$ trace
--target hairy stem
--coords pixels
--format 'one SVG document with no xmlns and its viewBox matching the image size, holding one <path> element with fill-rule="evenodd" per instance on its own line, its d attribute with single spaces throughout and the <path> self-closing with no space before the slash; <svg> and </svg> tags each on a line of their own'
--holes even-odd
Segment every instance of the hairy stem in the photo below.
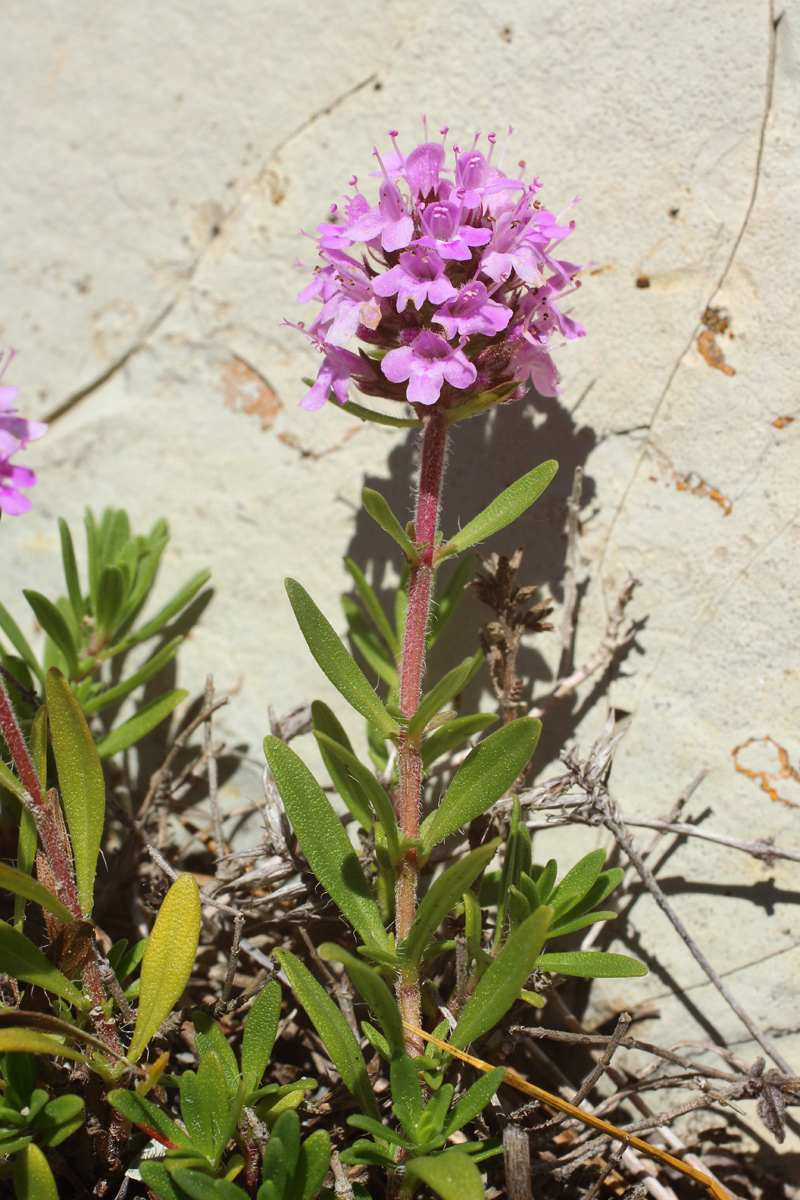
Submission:
<svg viewBox="0 0 800 1200">
<path fill-rule="evenodd" d="M 407 612 L 400 675 L 400 709 L 406 718 L 412 717 L 420 702 L 433 579 L 433 561 L 446 453 L 447 431 L 435 409 L 425 419 L 422 437 L 420 476 L 414 524 L 414 539 L 419 561 L 410 565 Z M 398 743 L 399 785 L 397 795 L 397 810 L 402 837 L 411 839 L 418 838 L 422 779 L 422 769 L 419 746 L 411 744 L 403 732 Z M 413 849 L 406 852 L 396 871 L 396 930 L 398 940 L 406 936 L 416 913 L 419 864 L 417 851 Z M 397 997 L 403 1019 L 412 1025 L 419 1026 L 420 996 L 418 970 L 407 966 L 400 973 L 397 983 Z M 407 1034 L 407 1050 L 413 1054 L 422 1053 L 422 1047 L 416 1036 Z"/>
</svg>

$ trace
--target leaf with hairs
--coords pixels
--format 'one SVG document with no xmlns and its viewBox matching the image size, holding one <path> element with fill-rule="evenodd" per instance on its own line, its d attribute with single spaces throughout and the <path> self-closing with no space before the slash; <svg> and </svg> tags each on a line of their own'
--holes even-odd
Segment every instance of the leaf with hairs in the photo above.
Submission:
<svg viewBox="0 0 800 1200">
<path fill-rule="evenodd" d="M 373 815 L 367 798 L 363 790 L 349 772 L 341 759 L 329 750 L 326 741 L 319 737 L 319 745 L 321 756 L 336 789 L 351 813 L 368 833 L 373 823 Z M 323 735 L 350 753 L 353 753 L 352 745 L 344 729 L 333 712 L 323 701 L 315 700 L 311 706 L 313 727 L 316 735 Z M 385 742 L 380 738 L 380 746 L 385 748 Z"/>
<path fill-rule="evenodd" d="M 39 623 L 63 656 L 67 664 L 70 677 L 75 678 L 79 675 L 76 645 L 66 620 L 56 606 L 46 597 L 32 589 L 24 589 L 23 592 Z"/>
<path fill-rule="evenodd" d="M 364 507 L 368 513 L 403 550 L 408 562 L 415 564 L 418 560 L 418 553 L 406 530 L 392 511 L 386 499 L 378 492 L 369 488 L 362 488 L 362 500 Z"/>
<path fill-rule="evenodd" d="M 499 844 L 499 839 L 495 839 L 477 848 L 454 863 L 432 882 L 420 904 L 407 935 L 398 945 L 397 951 L 399 963 L 418 966 L 433 934 L 441 923 L 493 857 Z"/>
<path fill-rule="evenodd" d="M 82 705 L 84 714 L 88 716 L 122 700 L 138 687 L 147 682 L 161 671 L 175 656 L 179 647 L 184 640 L 182 635 L 178 635 L 149 659 L 132 676 L 101 692 Z"/>
<path fill-rule="evenodd" d="M 639 961 L 629 956 L 603 952 L 581 951 L 560 952 L 541 954 L 535 964 L 538 969 L 580 978 L 621 978 L 645 976 L 648 972 L 647 966 Z"/>
<path fill-rule="evenodd" d="M 11 891 L 16 895 L 32 901 L 53 914 L 64 924 L 70 923 L 73 919 L 73 915 L 54 894 L 29 875 L 19 871 L 3 863 L 0 863 L 0 889 Z"/>
<path fill-rule="evenodd" d="M 460 692 L 467 682 L 473 663 L 473 656 L 469 656 L 456 667 L 451 670 L 427 693 L 423 696 L 417 709 L 409 721 L 407 733 L 409 742 L 414 746 L 418 746 L 423 733 L 432 719 Z"/>
<path fill-rule="evenodd" d="M 344 965 L 353 982 L 363 998 L 379 1021 L 391 1052 L 403 1049 L 404 1037 L 402 1022 L 397 1002 L 384 981 L 374 969 L 360 959 L 333 943 L 323 943 L 318 950 L 320 957 L 326 961 L 340 962 Z"/>
<path fill-rule="evenodd" d="M 298 840 L 314 874 L 345 916 L 367 944 L 384 949 L 388 947 L 388 938 L 379 912 L 353 846 L 330 802 L 312 774 L 293 750 L 276 738 L 268 736 L 264 742 L 264 750 L 277 787 Z"/>
<path fill-rule="evenodd" d="M 315 733 L 319 744 L 327 749 L 347 770 L 351 777 L 362 790 L 381 824 L 387 837 L 388 846 L 393 862 L 398 861 L 400 856 L 400 832 L 394 808 L 385 790 L 371 771 L 358 760 L 354 753 L 322 733 Z"/>
<path fill-rule="evenodd" d="M 390 652 L 395 656 L 399 653 L 400 645 L 393 629 L 374 590 L 368 583 L 363 573 L 353 560 L 346 556 L 344 563 L 354 582 L 357 591 L 373 624 L 384 640 Z"/>
<path fill-rule="evenodd" d="M 109 1092 L 107 1098 L 110 1104 L 130 1122 L 148 1131 L 154 1131 L 162 1143 L 176 1147 L 193 1148 L 193 1144 L 190 1138 L 158 1105 L 135 1092 L 124 1089 L 116 1089 Z"/>
<path fill-rule="evenodd" d="M 110 757 L 133 745 L 159 725 L 190 694 L 184 689 L 173 689 L 156 698 L 141 708 L 129 719 L 110 731 L 106 736 L 97 743 L 97 750 L 101 760 Z"/>
<path fill-rule="evenodd" d="M 421 752 L 423 767 L 426 771 L 437 759 L 448 753 L 463 741 L 477 735 L 498 719 L 496 714 L 485 714 L 479 713 L 456 718 L 433 732 L 422 741 Z"/>
<path fill-rule="evenodd" d="M 15 979 L 41 988 L 46 991 L 59 996 L 70 1004 L 82 1009 L 87 1008 L 88 1004 L 78 990 L 54 964 L 49 961 L 41 950 L 23 934 L 5 922 L 0 920 L 0 960 L 3 972 Z"/>
<path fill-rule="evenodd" d="M 259 993 L 245 1021 L 241 1053 L 241 1071 L 249 1092 L 254 1092 L 260 1085 L 276 1040 L 281 1008 L 281 988 L 277 980 L 270 980 Z"/>
<path fill-rule="evenodd" d="M 456 1149 L 449 1149 L 439 1154 L 417 1158 L 410 1158 L 405 1165 L 405 1174 L 412 1180 L 417 1180 L 424 1183 L 445 1200 L 484 1200 L 484 1188 L 480 1173 L 476 1165 L 468 1155 Z"/>
<path fill-rule="evenodd" d="M 44 673 L 30 646 L 18 626 L 6 608 L 0 603 L 0 627 L 26 664 L 37 677 L 40 683 L 44 683 Z"/>
<path fill-rule="evenodd" d="M 439 549 L 436 556 L 439 561 L 451 555 L 459 553 L 485 540 L 512 522 L 529 508 L 541 494 L 555 475 L 559 465 L 550 459 L 524 475 L 492 501 L 485 509 Z"/>
<path fill-rule="evenodd" d="M 392 689 L 396 689 L 398 685 L 398 675 L 395 660 L 373 627 L 366 619 L 360 607 L 349 597 L 345 595 L 340 598 L 350 635 L 354 645 L 371 669 Z"/>
</svg>

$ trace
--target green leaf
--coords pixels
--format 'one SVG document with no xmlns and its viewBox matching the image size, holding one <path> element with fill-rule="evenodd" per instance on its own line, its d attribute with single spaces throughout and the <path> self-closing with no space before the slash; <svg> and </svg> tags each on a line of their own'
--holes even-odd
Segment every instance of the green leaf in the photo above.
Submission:
<svg viewBox="0 0 800 1200">
<path fill-rule="evenodd" d="M 347 1124 L 355 1128 L 371 1133 L 376 1140 L 383 1141 L 408 1149 L 412 1146 L 408 1140 L 379 1120 L 360 1114 L 355 1114 L 347 1118 Z"/>
<path fill-rule="evenodd" d="M 624 873 L 623 868 L 611 868 L 600 873 L 594 883 L 577 904 L 561 913 L 559 920 L 570 920 L 587 912 L 606 899 L 622 880 Z"/>
<path fill-rule="evenodd" d="M 422 766 L 426 770 L 439 758 L 448 753 L 463 741 L 475 736 L 497 720 L 496 714 L 483 714 L 479 713 L 456 718 L 435 731 L 424 740 L 421 747 Z"/>
<path fill-rule="evenodd" d="M 179 647 L 184 639 L 182 635 L 178 635 L 148 660 L 133 675 L 100 693 L 82 705 L 84 714 L 88 716 L 122 700 L 138 687 L 157 675 L 175 656 Z"/>
<path fill-rule="evenodd" d="M 197 1073 L 185 1069 L 180 1078 L 181 1115 L 194 1147 L 210 1161 L 214 1153 L 214 1130 L 213 1107 L 214 1097 L 201 1085 Z"/>
<path fill-rule="evenodd" d="M 82 995 L 57 967 L 49 961 L 40 949 L 23 934 L 5 922 L 0 920 L 0 960 L 4 973 L 22 982 L 28 983 L 61 997 L 69 1003 L 82 1009 L 88 1007 Z"/>
<path fill-rule="evenodd" d="M 292 579 L 287 579 L 286 589 L 301 631 L 317 663 L 329 679 L 351 705 L 386 737 L 394 737 L 399 731 L 399 725 L 388 713 L 368 681 L 350 655 L 331 625 L 302 586 Z"/>
<path fill-rule="evenodd" d="M 321 756 L 335 787 L 351 813 L 367 832 L 372 828 L 373 815 L 363 789 L 358 785 L 337 755 L 331 753 L 325 741 L 320 737 L 319 744 Z M 344 729 L 331 709 L 321 701 L 315 700 L 311 705 L 313 726 L 316 735 L 323 734 L 349 752 L 353 753 L 352 745 Z M 380 745 L 385 748 L 385 742 L 380 738 Z"/>
<path fill-rule="evenodd" d="M 375 1119 L 379 1119 L 378 1105 L 367 1074 L 365 1061 L 354 1035 L 338 1007 L 304 965 L 289 950 L 277 949 L 273 952 L 278 959 L 294 991 L 315 1027 L 344 1084 L 355 1098 L 361 1109 Z"/>
<path fill-rule="evenodd" d="M 279 1189 L 282 1193 L 292 1175 L 298 1162 L 300 1147 L 300 1124 L 296 1113 L 292 1111 L 281 1115 L 274 1125 L 263 1160 L 263 1174 L 275 1183 L 282 1184 Z M 273 1155 L 269 1148 L 270 1144 L 277 1153 Z"/>
<path fill-rule="evenodd" d="M 102 567 L 98 580 L 96 626 L 101 637 L 107 637 L 113 630 L 125 598 L 125 580 L 122 570 L 114 564 L 107 564 Z"/>
<path fill-rule="evenodd" d="M 556 860 L 550 858 L 543 869 L 533 865 L 529 873 L 536 885 L 540 903 L 547 904 L 552 894 L 558 869 Z"/>
<path fill-rule="evenodd" d="M 56 896 L 29 875 L 19 871 L 0 862 L 0 889 L 7 890 L 38 904 L 57 917 L 62 923 L 67 924 L 73 920 L 73 915 Z"/>
<path fill-rule="evenodd" d="M 56 1147 L 83 1126 L 84 1104 L 82 1097 L 70 1093 L 57 1097 L 48 1103 L 36 1119 L 36 1127 L 44 1144 L 49 1147 Z"/>
<path fill-rule="evenodd" d="M 602 952 L 580 951 L 558 953 L 548 953 L 540 955 L 535 963 L 536 967 L 545 971 L 583 978 L 617 978 L 645 976 L 648 972 L 647 966 L 629 956 Z"/>
<path fill-rule="evenodd" d="M 488 391 L 472 397 L 464 403 L 450 409 L 444 414 L 445 422 L 448 426 L 454 423 L 483 413 L 508 399 L 519 386 L 518 382 L 513 381 L 499 387 L 492 391 Z"/>
<path fill-rule="evenodd" d="M 144 625 L 133 635 L 126 639 L 124 645 L 126 649 L 140 643 L 158 633 L 171 619 L 179 614 L 191 601 L 200 590 L 211 579 L 211 573 L 208 569 L 204 569 L 194 575 L 151 620 Z"/>
<path fill-rule="evenodd" d="M 397 637 L 390 623 L 376 594 L 355 562 L 351 559 L 346 557 L 344 563 L 354 582 L 357 591 L 364 605 L 371 620 L 382 637 L 391 653 L 395 656 L 399 653 L 400 647 Z"/>
<path fill-rule="evenodd" d="M 554 922 L 549 932 L 549 937 L 562 936 L 600 921 L 617 919 L 618 913 L 610 910 L 585 913 L 571 920 L 562 918 Z"/>
<path fill-rule="evenodd" d="M 606 856 L 605 849 L 597 849 L 584 856 L 564 877 L 551 895 L 549 902 L 557 916 L 569 910 L 584 898 L 599 876 Z"/>
<path fill-rule="evenodd" d="M 333 943 L 323 943 L 317 951 L 323 960 L 342 963 L 359 992 L 380 1023 L 391 1052 L 402 1050 L 404 1043 L 404 1035 L 401 1017 L 397 1003 L 383 979 L 369 965 Z"/>
<path fill-rule="evenodd" d="M 209 1176 L 200 1171 L 183 1168 L 176 1168 L 172 1173 L 173 1180 L 194 1200 L 246 1200 L 247 1193 L 230 1181 Z"/>
<path fill-rule="evenodd" d="M 503 1081 L 506 1068 L 499 1066 L 479 1078 L 464 1094 L 448 1116 L 442 1130 L 443 1134 L 448 1137 L 472 1120 L 487 1106 Z"/>
<path fill-rule="evenodd" d="M 514 1003 L 532 971 L 543 946 L 553 914 L 551 909 L 545 907 L 530 916 L 508 939 L 500 952 L 488 968 L 469 999 L 463 1013 L 449 1039 L 456 1048 L 462 1049 L 497 1024 Z"/>
<path fill-rule="evenodd" d="M 198 946 L 201 914 L 199 892 L 193 876 L 187 873 L 180 876 L 167 892 L 158 914 L 142 960 L 140 997 L 135 1027 L 128 1055 L 130 1062 L 136 1062 L 180 997 L 191 974 Z"/>
<path fill-rule="evenodd" d="M 427 645 L 432 646 L 438 639 L 463 598 L 464 590 L 470 580 L 475 569 L 476 562 L 474 554 L 467 556 L 458 563 L 440 593 L 436 597 L 432 608 L 431 625 Z"/>
<path fill-rule="evenodd" d="M 95 518 L 93 513 L 88 507 L 85 511 L 84 521 L 86 533 L 88 566 L 89 590 L 92 613 L 97 613 L 97 582 L 100 570 L 98 533 Z"/>
<path fill-rule="evenodd" d="M 44 680 L 44 674 L 30 646 L 18 626 L 5 607 L 0 603 L 0 627 L 6 635 L 20 656 L 39 679 L 41 684 Z"/>
<path fill-rule="evenodd" d="M 331 1156 L 331 1143 L 329 1134 L 324 1129 L 317 1129 L 301 1144 L 297 1163 L 289 1186 L 284 1195 L 284 1200 L 310 1200 L 319 1190 L 329 1169 Z"/>
<path fill-rule="evenodd" d="M 398 685 L 398 674 L 394 660 L 377 633 L 367 621 L 358 605 L 350 597 L 343 595 L 341 599 L 342 608 L 348 625 L 349 633 L 354 645 L 372 670 L 392 689 L 396 689 Z"/>
<path fill-rule="evenodd" d="M 217 1053 L 224 1075 L 228 1093 L 231 1097 L 236 1093 L 240 1080 L 239 1066 L 234 1053 L 222 1029 L 210 1016 L 198 1010 L 192 1013 L 192 1019 L 195 1030 L 195 1043 L 201 1062 L 206 1054 L 213 1052 Z"/>
<path fill-rule="evenodd" d="M 445 1200 L 484 1200 L 484 1188 L 478 1168 L 468 1155 L 453 1148 L 436 1155 L 410 1159 L 406 1164 L 405 1173 L 410 1178 L 424 1183 Z"/>
<path fill-rule="evenodd" d="M 77 888 L 83 914 L 87 917 L 91 915 L 96 867 L 105 818 L 105 783 L 97 749 L 80 707 L 65 678 L 57 668 L 51 668 L 47 674 L 45 687 L 52 741 L 63 805 L 72 845 Z"/>
<path fill-rule="evenodd" d="M 453 554 L 457 554 L 485 540 L 512 522 L 530 507 L 544 490 L 558 470 L 558 464 L 550 459 L 526 474 L 504 491 L 439 550 L 437 557 L 440 561 Z"/>
<path fill-rule="evenodd" d="M 505 922 L 510 888 L 519 888 L 522 874 L 529 871 L 531 866 L 531 845 L 530 834 L 521 819 L 521 811 L 518 796 L 513 796 L 512 817 L 500 879 L 494 947 L 495 951 L 500 947 L 505 931 Z M 519 899 L 525 902 L 527 909 L 522 918 L 526 917 L 540 905 L 531 905 L 524 890 Z M 517 903 L 513 926 L 519 923 L 520 904 Z"/>
<path fill-rule="evenodd" d="M 433 881 L 419 906 L 407 936 L 398 945 L 398 958 L 402 964 L 418 965 L 433 935 L 441 923 L 493 857 L 499 844 L 499 838 L 477 848 L 457 861 Z"/>
<path fill-rule="evenodd" d="M 420 1118 L 423 1112 L 423 1102 L 417 1066 L 402 1047 L 398 1047 L 392 1055 L 390 1071 L 392 1110 L 401 1123 L 408 1137 L 414 1140 Z"/>
<path fill-rule="evenodd" d="M 47 633 L 63 656 L 68 666 L 70 677 L 75 678 L 79 674 L 76 646 L 66 621 L 56 606 L 47 598 L 34 590 L 24 589 L 23 593 L 43 630 Z"/>
<path fill-rule="evenodd" d="M 347 401 L 342 405 L 332 392 L 329 401 L 351 415 L 361 420 L 386 426 L 404 428 L 421 428 L 422 422 L 418 419 L 397 417 L 375 411 L 353 402 Z M 312 381 L 303 380 L 311 385 Z"/>
<path fill-rule="evenodd" d="M 162 1162 L 155 1160 L 145 1160 L 139 1163 L 138 1168 L 142 1180 L 153 1194 L 163 1200 L 188 1200 L 188 1193 L 178 1186 Z"/>
<path fill-rule="evenodd" d="M 420 830 L 424 854 L 428 855 L 436 844 L 483 812 L 499 799 L 519 775 L 533 754 L 541 729 L 540 721 L 528 718 L 520 718 L 507 724 L 489 736 L 473 749 L 456 773 L 439 807 L 423 823 Z"/>
<path fill-rule="evenodd" d="M 319 881 L 365 942 L 378 948 L 387 948 L 388 939 L 379 911 L 371 893 L 356 853 L 339 819 L 326 796 L 310 771 L 292 749 L 276 738 L 267 736 L 264 743 L 266 757 L 295 833 L 312 870 Z"/>
<path fill-rule="evenodd" d="M 69 527 L 63 518 L 59 518 L 58 522 L 60 535 L 62 558 L 70 605 L 78 621 L 85 615 L 85 605 L 79 578 L 72 537 Z"/>
<path fill-rule="evenodd" d="M 398 543 L 403 550 L 408 562 L 412 564 L 418 562 L 418 552 L 405 529 L 391 510 L 387 501 L 379 492 L 365 487 L 362 491 L 362 501 L 367 512 L 385 532 Z"/>
<path fill-rule="evenodd" d="M 13 1177 L 14 1188 L 17 1200 L 59 1200 L 58 1191 L 55 1180 L 44 1153 L 33 1142 L 23 1147 L 18 1155 L 14 1164 Z"/>
<path fill-rule="evenodd" d="M 158 697 L 141 708 L 129 719 L 109 732 L 106 736 L 97 743 L 97 750 L 101 759 L 105 759 L 133 745 L 161 723 L 190 694 L 184 689 L 173 689 Z"/>
<path fill-rule="evenodd" d="M 423 696 L 419 705 L 409 722 L 407 736 L 412 745 L 418 746 L 423 733 L 431 720 L 454 697 L 462 690 L 469 676 L 473 662 L 472 655 L 463 660 L 460 665 L 448 672 L 428 693 Z"/>
<path fill-rule="evenodd" d="M 83 1053 L 67 1043 L 63 1043 L 48 1035 L 35 1030 L 18 1027 L 0 1028 L 0 1054 L 15 1053 L 44 1054 L 55 1057 L 61 1057 L 84 1063 L 88 1061 Z M 2 930 L 0 930 L 0 949 L 5 949 L 2 939 Z M 10 967 L 8 973 L 13 974 Z"/>
<path fill-rule="evenodd" d="M 249 1093 L 259 1087 L 276 1040 L 281 1008 L 281 987 L 277 980 L 270 980 L 257 997 L 246 1019 L 242 1041 L 241 1058 L 241 1069 Z"/>
<path fill-rule="evenodd" d="M 354 781 L 362 790 L 386 833 L 389 851 L 394 862 L 400 859 L 400 832 L 394 808 L 385 790 L 371 771 L 350 751 L 322 733 L 316 733 L 317 741 L 343 764 Z"/>
</svg>

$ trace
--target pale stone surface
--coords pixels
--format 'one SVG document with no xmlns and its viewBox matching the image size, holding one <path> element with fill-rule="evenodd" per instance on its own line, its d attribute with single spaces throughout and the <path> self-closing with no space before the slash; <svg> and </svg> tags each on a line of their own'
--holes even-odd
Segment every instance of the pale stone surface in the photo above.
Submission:
<svg viewBox="0 0 800 1200">
<path fill-rule="evenodd" d="M 631 611 L 645 623 L 610 692 L 612 704 L 634 716 L 611 780 L 622 809 L 661 816 L 702 766 L 711 772 L 689 809 L 718 831 L 799 846 L 798 814 L 734 768 L 733 750 L 751 738 L 772 737 L 798 767 L 800 490 L 796 481 L 800 428 L 798 393 L 797 211 L 800 206 L 798 103 L 800 7 L 795 0 L 773 14 L 763 2 L 615 4 L 346 2 L 336 5 L 156 0 L 146 8 L 68 1 L 43 11 L 9 0 L 0 87 L 7 128 L 0 193 L 5 287 L 0 340 L 21 350 L 13 374 L 27 414 L 41 418 L 68 408 L 26 458 L 41 474 L 32 515 L 2 522 L 4 600 L 30 631 L 19 587 L 58 588 L 56 515 L 77 523 L 84 506 L 127 505 L 143 527 L 166 512 L 174 532 L 163 588 L 210 564 L 218 593 L 181 656 L 181 683 L 197 691 L 208 671 L 236 695 L 218 725 L 257 760 L 270 702 L 280 711 L 318 695 L 336 703 L 292 623 L 281 579 L 295 573 L 334 620 L 346 576 L 339 558 L 346 551 L 383 580 L 391 553 L 355 511 L 365 477 L 402 510 L 412 469 L 412 443 L 401 433 L 363 426 L 330 409 L 311 417 L 294 407 L 314 356 L 281 318 L 297 319 L 295 259 L 310 256 L 297 231 L 314 228 L 355 170 L 365 180 L 372 147 L 395 125 L 407 145 L 417 138 L 421 110 L 467 139 L 474 129 L 517 127 L 509 154 L 526 158 L 554 212 L 581 195 L 569 256 L 596 264 L 575 304 L 590 336 L 559 353 L 564 397 L 509 409 L 456 431 L 445 516 L 451 529 L 539 459 L 558 457 L 563 469 L 551 492 L 496 548 L 526 543 L 529 576 L 560 599 L 564 499 L 576 463 L 586 470 L 584 564 L 593 577 L 581 611 L 577 661 L 594 648 L 616 592 L 631 571 L 643 582 Z M 768 866 L 695 841 L 677 848 L 660 874 L 679 911 L 757 1022 L 793 1028 L 800 973 L 796 865 Z M 663 1018 L 646 1029 L 654 1039 L 744 1035 L 663 918 L 644 899 L 633 908 L 633 945 L 662 964 L 645 980 L 600 988 L 600 1005 L 657 999 Z M 587 746 L 606 720 L 606 701 L 587 705 L 588 685 L 571 711 L 554 712 L 543 738 L 542 771 L 568 733 Z M 736 375 L 712 369 L 695 347 L 700 317 L 709 303 L 729 310 L 733 336 L 717 339 Z M 542 690 L 558 656 L 554 637 L 524 655 Z M 714 1025 L 703 1027 L 688 1000 L 670 998 L 663 971 L 669 971 Z M 800 1039 L 780 1038 L 783 1055 L 800 1067 Z M 565 858 L 563 833 L 551 832 L 541 845 Z M 257 788 L 256 768 L 239 778 L 244 792 Z M 470 600 L 460 627 L 479 619 Z"/>
</svg>

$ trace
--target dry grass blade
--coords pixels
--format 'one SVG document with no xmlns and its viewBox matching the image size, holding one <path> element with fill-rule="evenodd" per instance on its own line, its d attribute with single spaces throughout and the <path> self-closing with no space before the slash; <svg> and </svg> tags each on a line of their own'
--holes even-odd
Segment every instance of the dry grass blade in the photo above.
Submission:
<svg viewBox="0 0 800 1200">
<path fill-rule="evenodd" d="M 717 1181 L 706 1174 L 653 1145 L 579 1108 L 565 1100 L 530 1083 L 511 1068 L 507 1068 L 503 1082 L 521 1092 L 543 1102 L 550 1107 L 568 1115 L 620 1142 L 624 1143 L 659 1162 L 672 1168 L 700 1183 L 715 1200 L 732 1200 L 731 1194 Z M 407 1029 L 452 1055 L 484 1072 L 489 1072 L 495 1068 L 491 1064 L 463 1052 L 434 1036 L 403 1021 Z"/>
</svg>

